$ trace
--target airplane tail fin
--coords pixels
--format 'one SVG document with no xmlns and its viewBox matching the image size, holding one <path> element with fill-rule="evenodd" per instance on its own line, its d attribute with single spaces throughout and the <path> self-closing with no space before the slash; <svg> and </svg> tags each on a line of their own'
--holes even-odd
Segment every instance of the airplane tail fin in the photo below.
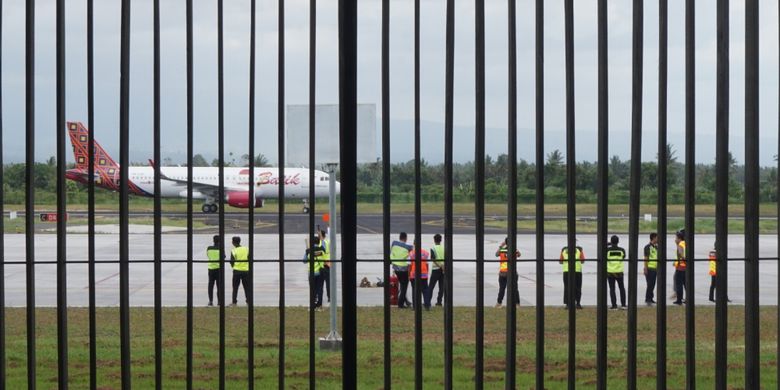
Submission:
<svg viewBox="0 0 780 390">
<path fill-rule="evenodd" d="M 76 163 L 76 168 L 84 171 L 88 171 L 88 131 L 84 125 L 80 122 L 67 122 L 68 129 Z M 96 172 L 105 171 L 109 177 L 113 177 L 118 171 L 119 166 L 105 151 L 95 139 L 94 144 L 94 164 Z"/>
</svg>

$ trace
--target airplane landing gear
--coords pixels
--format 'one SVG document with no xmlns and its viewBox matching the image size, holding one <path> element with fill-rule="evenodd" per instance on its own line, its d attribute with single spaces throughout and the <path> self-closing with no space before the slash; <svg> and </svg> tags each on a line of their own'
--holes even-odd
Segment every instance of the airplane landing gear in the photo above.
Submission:
<svg viewBox="0 0 780 390">
<path fill-rule="evenodd" d="M 310 209 L 308 199 L 303 199 L 303 212 L 304 214 L 308 214 L 310 211 Z"/>
<path fill-rule="evenodd" d="M 218 211 L 218 207 L 216 204 L 212 204 L 206 203 L 207 204 L 203 204 L 202 209 L 203 213 L 209 214 L 214 213 L 215 213 Z"/>
</svg>

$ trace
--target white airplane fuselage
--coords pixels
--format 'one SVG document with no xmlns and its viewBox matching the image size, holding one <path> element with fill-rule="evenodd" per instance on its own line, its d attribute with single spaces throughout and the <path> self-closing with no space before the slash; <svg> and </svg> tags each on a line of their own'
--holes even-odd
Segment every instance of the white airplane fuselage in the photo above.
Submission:
<svg viewBox="0 0 780 390">
<path fill-rule="evenodd" d="M 160 167 L 161 172 L 164 177 L 177 181 L 172 181 L 161 177 L 161 198 L 187 198 L 187 167 Z M 272 167 L 255 167 L 254 178 L 254 194 L 256 199 L 278 198 L 280 181 L 278 168 Z M 309 170 L 304 168 L 285 168 L 284 193 L 285 198 L 302 199 L 309 199 L 310 193 Z M 248 192 L 250 187 L 249 168 L 227 167 L 224 170 L 224 187 L 225 194 L 238 191 Z M 154 167 L 129 167 L 129 180 L 149 196 L 154 196 Z M 219 187 L 219 167 L 193 167 L 192 179 L 195 189 L 200 183 Z M 329 197 L 329 185 L 328 174 L 322 171 L 314 170 L 314 197 Z M 211 197 L 193 189 L 193 199 L 212 200 Z M 339 182 L 335 189 L 339 192 Z"/>
</svg>

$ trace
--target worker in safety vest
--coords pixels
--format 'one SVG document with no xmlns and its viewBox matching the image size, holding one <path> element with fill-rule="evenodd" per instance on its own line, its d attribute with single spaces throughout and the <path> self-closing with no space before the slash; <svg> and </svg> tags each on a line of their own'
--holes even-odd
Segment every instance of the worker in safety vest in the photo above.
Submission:
<svg viewBox="0 0 780 390">
<path fill-rule="evenodd" d="M 399 282 L 400 288 L 398 298 L 398 307 L 401 308 L 410 307 L 411 303 L 407 298 L 406 292 L 407 292 L 409 282 L 408 263 L 409 252 L 412 248 L 412 246 L 406 243 L 407 239 L 407 235 L 404 231 L 399 234 L 399 240 L 391 242 L 390 257 L 392 267 Z"/>
<path fill-rule="evenodd" d="M 576 246 L 575 251 L 575 285 L 570 287 L 574 289 L 575 302 L 572 302 L 572 304 L 576 303 L 576 309 L 582 309 L 581 303 L 582 287 L 582 265 L 585 259 L 584 252 L 581 246 Z M 564 291 L 564 305 L 568 307 L 569 287 L 570 289 L 568 276 L 569 268 L 569 252 L 567 247 L 563 247 L 560 254 L 559 263 L 562 264 L 563 269 Z"/>
<path fill-rule="evenodd" d="M 709 253 L 709 273 L 711 276 L 711 283 L 709 293 L 709 301 L 716 302 L 715 298 L 715 294 L 717 281 L 717 254 L 716 250 L 717 246 L 717 241 L 713 248 Z M 731 302 L 731 300 L 727 298 L 727 302 Z"/>
<path fill-rule="evenodd" d="M 676 299 L 673 303 L 676 305 L 681 305 L 685 303 L 684 296 L 686 285 L 686 255 L 685 230 L 680 230 L 676 232 L 675 242 L 677 246 L 676 253 L 676 259 L 673 264 L 675 269 L 674 278 L 674 287 Z"/>
<path fill-rule="evenodd" d="M 444 275 L 446 267 L 445 264 L 446 259 L 445 256 L 445 250 L 442 244 L 441 246 L 442 237 L 439 233 L 434 236 L 434 246 L 430 250 L 430 255 L 432 262 L 432 270 L 430 278 L 429 289 L 428 288 L 429 294 L 428 301 L 431 302 L 434 289 L 438 285 L 438 292 L 436 306 L 442 306 L 442 301 L 446 288 L 442 288 L 442 286 L 446 281 Z"/>
<path fill-rule="evenodd" d="M 654 297 L 654 291 L 657 277 L 658 239 L 658 233 L 651 233 L 649 237 L 650 239 L 649 243 L 644 248 L 644 268 L 643 273 L 645 276 L 647 286 L 645 298 L 645 302 L 647 306 L 651 306 L 655 304 Z"/>
<path fill-rule="evenodd" d="M 611 310 L 618 310 L 615 288 L 616 281 L 620 291 L 620 299 L 621 303 L 620 310 L 626 310 L 626 293 L 624 285 L 624 262 L 626 255 L 624 248 L 618 246 L 619 240 L 617 236 L 613 235 L 610 239 L 610 242 L 606 249 L 607 269 L 607 279 L 610 292 L 611 304 Z"/>
<path fill-rule="evenodd" d="M 425 309 L 429 311 L 431 306 L 430 295 L 428 289 L 429 267 L 428 262 L 430 255 L 428 251 L 424 249 L 420 249 L 421 258 L 420 261 L 420 272 L 417 272 L 416 267 L 416 251 L 413 247 L 409 253 L 409 277 L 412 287 L 413 297 L 418 297 L 415 287 L 416 283 L 415 278 L 419 279 L 421 297 Z"/>
<path fill-rule="evenodd" d="M 325 252 L 325 248 L 321 245 L 320 238 L 316 236 L 312 238 L 312 242 L 310 248 L 307 247 L 304 258 L 304 263 L 312 262 L 313 267 L 313 273 L 310 273 L 309 281 L 314 293 L 314 306 L 315 310 L 322 311 L 323 293 L 324 275 L 323 271 L 325 266 L 324 256 Z M 307 272 L 312 272 L 312 267 L 307 264 Z"/>
<path fill-rule="evenodd" d="M 330 243 L 327 237 L 327 232 L 324 230 L 319 230 L 319 241 L 323 250 L 322 260 L 324 261 L 324 265 L 320 273 L 322 277 L 325 288 L 326 293 L 328 302 L 330 302 L 330 270 L 331 264 L 330 259 Z"/>
<path fill-rule="evenodd" d="M 496 257 L 499 257 L 500 262 L 499 269 L 499 290 L 497 298 L 496 308 L 501 308 L 508 282 L 508 258 L 509 254 L 508 241 L 508 236 L 500 245 L 495 254 Z M 520 300 L 519 299 L 518 276 L 516 273 L 515 278 L 515 282 L 514 299 L 515 305 L 519 305 Z M 516 249 L 515 254 L 516 259 L 520 257 L 520 251 Z"/>
<path fill-rule="evenodd" d="M 208 298 L 209 296 L 208 306 L 213 306 L 213 292 L 215 284 L 217 285 L 217 295 L 218 303 L 221 307 L 222 303 L 221 299 L 222 283 L 221 278 L 222 262 L 224 259 L 221 248 L 221 240 L 219 235 L 213 235 L 213 245 L 207 248 L 206 253 L 208 260 L 207 266 L 208 270 Z"/>
<path fill-rule="evenodd" d="M 249 249 L 240 245 L 241 239 L 237 236 L 232 237 L 232 243 L 234 247 L 231 251 L 231 261 L 230 261 L 233 271 L 232 283 L 233 285 L 231 306 L 237 306 L 237 297 L 239 285 L 243 284 L 245 299 L 248 305 L 251 301 L 251 288 L 249 285 L 249 271 L 250 267 L 249 258 Z"/>
</svg>

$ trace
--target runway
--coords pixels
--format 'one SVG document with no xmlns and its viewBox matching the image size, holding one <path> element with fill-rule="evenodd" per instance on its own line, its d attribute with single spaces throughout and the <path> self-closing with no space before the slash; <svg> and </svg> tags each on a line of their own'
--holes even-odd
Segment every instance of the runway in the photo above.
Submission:
<svg viewBox="0 0 780 390">
<path fill-rule="evenodd" d="M 357 219 L 358 234 L 381 234 L 384 222 L 382 213 L 359 213 Z M 309 215 L 301 213 L 287 213 L 284 217 L 284 234 L 307 234 L 309 230 Z M 277 234 L 279 230 L 278 213 L 258 213 L 254 216 L 256 234 Z M 248 212 L 226 212 L 225 217 L 225 227 L 227 232 L 232 233 L 246 234 L 249 225 Z M 219 219 L 218 214 L 204 214 L 198 211 L 193 214 L 193 220 L 196 224 L 196 233 L 218 233 Z M 415 224 L 415 215 L 396 213 L 390 216 L 390 231 L 394 233 L 402 231 L 413 233 Z M 444 233 L 444 214 L 422 214 L 421 219 L 422 234 Z M 453 215 L 453 224 L 454 234 L 475 234 L 476 219 L 473 215 Z M 164 212 L 163 226 L 178 225 L 178 229 L 166 228 L 164 233 L 182 233 L 186 224 L 187 214 L 178 212 Z M 485 220 L 485 234 L 504 234 L 506 230 L 506 215 L 486 215 Z M 154 216 L 153 212 L 130 212 L 129 217 L 131 225 L 142 223 L 148 226 L 151 233 L 151 221 Z M 116 224 L 118 220 L 118 213 L 114 211 L 99 211 L 95 213 L 99 225 L 109 222 Z M 87 225 L 87 213 L 80 211 L 68 213 L 69 225 Z M 36 217 L 36 231 L 40 233 L 52 233 L 56 227 L 56 223 L 41 223 Z M 581 216 L 576 219 L 581 222 L 594 222 L 597 216 Z M 519 215 L 517 221 L 535 221 L 534 215 Z M 533 233 L 533 229 L 526 226 L 519 226 L 519 234 Z M 555 220 L 566 220 L 564 216 L 551 215 L 544 218 L 548 221 Z M 321 214 L 316 214 L 314 223 L 325 227 Z M 626 215 L 609 215 L 610 220 L 627 220 Z M 24 213 L 19 211 L 16 218 L 24 218 Z M 682 217 L 669 217 L 671 221 Z M 761 218 L 775 220 L 776 217 Z M 730 219 L 744 219 L 738 216 Z M 73 232 L 82 232 L 78 228 Z"/>
<path fill-rule="evenodd" d="M 255 273 L 254 290 L 255 304 L 261 306 L 277 306 L 280 292 L 279 267 L 279 237 L 275 234 L 256 234 L 255 239 Z M 162 265 L 162 301 L 165 306 L 186 306 L 187 267 L 186 258 L 186 234 L 169 233 L 162 236 L 162 257 L 169 262 Z M 130 239 L 130 304 L 134 306 L 153 306 L 153 236 L 149 234 L 131 234 Z M 96 293 L 98 306 L 118 306 L 119 300 L 118 234 L 96 235 Z M 476 304 L 476 268 L 473 235 L 456 234 L 454 238 L 454 304 L 458 306 L 472 306 Z M 289 234 L 284 238 L 285 268 L 284 293 L 289 306 L 308 305 L 307 267 L 302 263 L 305 234 Z M 84 306 L 88 305 L 87 250 L 87 234 L 69 234 L 67 243 L 68 273 L 67 299 L 70 306 Z M 22 234 L 5 234 L 5 261 L 20 263 L 5 265 L 5 301 L 7 306 L 26 306 L 25 264 L 25 240 Z M 557 261 L 561 248 L 565 245 L 566 235 L 546 235 L 544 255 L 550 260 L 545 264 L 544 283 L 545 305 L 562 306 L 563 283 L 561 268 Z M 527 261 L 537 257 L 534 248 L 535 236 L 527 234 L 517 237 L 522 256 L 518 267 L 521 305 L 536 305 L 536 263 Z M 359 259 L 356 286 L 364 276 L 373 283 L 382 275 L 382 236 L 377 234 L 359 234 L 357 243 Z M 596 249 L 596 235 L 579 235 L 579 242 L 586 255 L 583 274 L 583 305 L 596 305 L 596 265 L 592 260 Z M 498 288 L 498 263 L 494 253 L 504 234 L 488 234 L 485 239 L 485 305 L 494 305 Z M 36 306 L 56 306 L 56 265 L 40 264 L 35 267 Z M 778 276 L 778 262 L 774 259 L 760 261 L 760 304 L 777 306 Z M 735 305 L 744 303 L 744 262 L 734 260 L 729 265 L 729 295 Z M 695 301 L 697 305 L 712 305 L 707 300 L 710 281 L 707 260 L 695 264 Z M 56 258 L 56 234 L 40 234 L 35 237 L 35 261 L 54 262 Z M 206 286 L 208 278 L 206 263 L 193 263 L 193 285 L 195 306 L 204 306 L 207 302 Z M 357 303 L 362 306 L 382 305 L 381 288 L 357 288 Z M 777 239 L 775 235 L 761 235 L 760 240 L 760 257 L 777 257 Z M 195 260 L 205 261 L 205 249 L 211 241 L 211 234 L 198 234 L 193 237 Z M 705 260 L 714 240 L 714 235 L 696 235 L 696 256 Z M 729 256 L 739 258 L 744 257 L 744 236 L 732 234 L 729 238 Z M 638 300 L 643 302 L 646 283 L 641 273 L 638 277 Z M 426 247 L 432 246 L 432 236 L 426 232 L 421 240 Z M 670 265 L 665 288 L 671 294 L 672 270 Z M 667 252 L 670 257 L 675 253 L 671 235 Z M 643 234 L 639 253 L 647 240 Z M 628 240 L 625 235 L 621 237 L 625 248 Z M 225 279 L 230 280 L 231 273 L 228 269 Z"/>
</svg>

